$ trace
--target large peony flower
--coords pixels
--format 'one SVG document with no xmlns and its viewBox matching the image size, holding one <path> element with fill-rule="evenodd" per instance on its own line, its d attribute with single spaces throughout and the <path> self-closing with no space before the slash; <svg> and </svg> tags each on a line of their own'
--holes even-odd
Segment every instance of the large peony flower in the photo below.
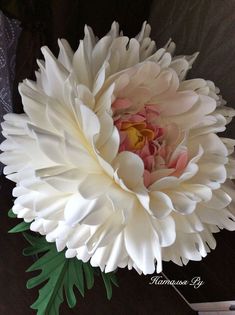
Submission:
<svg viewBox="0 0 235 315">
<path fill-rule="evenodd" d="M 47 47 L 41 48 L 46 62 L 38 60 L 39 70 L 36 74 L 36 82 L 26 80 L 19 86 L 25 114 L 7 114 L 2 125 L 5 140 L 1 146 L 1 160 L 6 166 L 4 170 L 7 177 L 16 183 L 13 193 L 15 200 L 13 211 L 27 222 L 32 222 L 30 228 L 46 236 L 47 241 L 56 243 L 58 252 L 66 248 L 66 256 L 80 259 L 109 272 L 119 267 L 135 268 L 139 273 L 149 274 L 162 271 L 162 261 L 172 261 L 180 266 L 190 260 L 201 260 L 215 245 L 213 234 L 221 229 L 235 230 L 235 216 L 230 212 L 233 190 L 229 180 L 235 176 L 235 162 L 231 156 L 235 141 L 215 135 L 223 130 L 234 114 L 234 110 L 227 108 L 213 82 L 200 79 L 185 80 L 186 75 L 197 55 L 172 57 L 174 45 L 171 41 L 163 48 L 156 50 L 154 42 L 149 38 L 150 26 L 145 23 L 136 38 L 130 39 L 119 33 L 118 24 L 113 22 L 110 32 L 98 41 L 90 28 L 85 26 L 85 36 L 74 54 L 66 40 L 59 40 L 60 54 L 56 59 Z"/>
</svg>

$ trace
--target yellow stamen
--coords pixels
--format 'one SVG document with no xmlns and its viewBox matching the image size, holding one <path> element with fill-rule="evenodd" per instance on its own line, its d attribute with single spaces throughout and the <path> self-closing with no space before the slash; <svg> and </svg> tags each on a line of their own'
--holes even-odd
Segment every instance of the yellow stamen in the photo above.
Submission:
<svg viewBox="0 0 235 315">
<path fill-rule="evenodd" d="M 138 129 L 134 128 L 135 127 L 131 127 L 126 130 L 128 137 L 129 143 L 132 148 L 133 149 L 137 150 L 142 148 L 144 146 L 145 138 Z"/>
</svg>

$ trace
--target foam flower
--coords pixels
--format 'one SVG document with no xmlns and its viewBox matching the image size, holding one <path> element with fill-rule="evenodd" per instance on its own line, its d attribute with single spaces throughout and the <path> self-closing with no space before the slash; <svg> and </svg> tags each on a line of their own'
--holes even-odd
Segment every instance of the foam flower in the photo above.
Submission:
<svg viewBox="0 0 235 315">
<path fill-rule="evenodd" d="M 197 55 L 173 57 L 174 45 L 171 41 L 163 48 L 157 49 L 150 37 L 150 26 L 145 23 L 137 37 L 130 39 L 119 33 L 118 23 L 113 23 L 110 32 L 98 41 L 89 27 L 85 27 L 85 36 L 74 53 L 65 39 L 58 41 L 60 50 L 57 59 L 46 46 L 42 48 L 45 61 L 38 60 L 39 69 L 36 73 L 36 81 L 25 80 L 19 87 L 25 114 L 7 114 L 2 125 L 5 140 L 1 145 L 1 160 L 5 165 L 4 172 L 8 178 L 16 183 L 13 193 L 15 199 L 13 210 L 17 216 L 31 223 L 30 229 L 45 235 L 48 242 L 55 242 L 58 252 L 66 248 L 66 258 L 76 257 L 99 267 L 107 273 L 119 267 L 135 268 L 139 273 L 149 274 L 162 271 L 162 261 L 172 261 L 180 266 L 191 260 L 201 260 L 216 244 L 213 234 L 221 229 L 235 230 L 235 218 L 232 212 L 234 195 L 231 180 L 235 175 L 235 163 L 232 156 L 235 140 L 220 138 L 217 133 L 224 131 L 235 111 L 226 106 L 213 82 L 202 79 L 186 80 L 186 75 Z"/>
</svg>

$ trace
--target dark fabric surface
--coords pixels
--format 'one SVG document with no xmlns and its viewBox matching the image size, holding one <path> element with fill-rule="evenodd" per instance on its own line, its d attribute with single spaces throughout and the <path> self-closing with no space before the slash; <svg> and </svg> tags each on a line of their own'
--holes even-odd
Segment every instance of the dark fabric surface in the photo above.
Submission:
<svg viewBox="0 0 235 315">
<path fill-rule="evenodd" d="M 15 61 L 16 48 L 17 44 L 18 37 L 20 32 L 19 21 L 12 19 L 7 18 L 0 10 L 0 115 L 2 116 L 7 112 L 12 111 L 12 99 L 11 95 L 13 86 L 12 85 L 14 79 Z"/>
<path fill-rule="evenodd" d="M 12 111 L 12 94 L 13 84 L 15 69 L 15 62 L 16 50 L 17 42 L 20 31 L 19 22 L 14 19 L 10 19 L 7 17 L 0 11 L 0 121 L 2 121 L 2 117 L 7 113 Z M 0 135 L 0 142 L 4 141 L 4 136 Z M 0 162 L 0 174 L 2 171 L 3 166 Z"/>
</svg>

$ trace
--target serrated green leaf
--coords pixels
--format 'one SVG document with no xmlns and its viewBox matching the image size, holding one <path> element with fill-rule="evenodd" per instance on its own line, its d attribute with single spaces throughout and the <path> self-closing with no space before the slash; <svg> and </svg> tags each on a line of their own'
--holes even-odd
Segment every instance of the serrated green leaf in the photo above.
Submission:
<svg viewBox="0 0 235 315">
<path fill-rule="evenodd" d="M 31 223 L 21 222 L 9 231 L 9 233 L 25 232 L 23 234 L 25 238 L 30 245 L 24 249 L 23 254 L 27 256 L 32 255 L 36 255 L 37 259 L 27 271 L 28 272 L 34 272 L 40 270 L 39 274 L 28 280 L 26 287 L 30 289 L 39 286 L 40 286 L 38 298 L 31 306 L 31 308 L 37 311 L 37 315 L 59 315 L 59 308 L 65 297 L 69 307 L 72 308 L 76 306 L 77 300 L 74 290 L 78 290 L 83 297 L 86 289 L 84 288 L 90 289 L 94 286 L 94 275 L 98 276 L 101 274 L 105 285 L 108 299 L 110 299 L 112 295 L 112 284 L 117 285 L 116 276 L 112 273 L 107 274 L 101 273 L 100 269 L 92 267 L 89 262 L 84 263 L 76 258 L 69 259 L 65 258 L 65 251 L 61 252 L 57 252 L 55 244 L 47 242 L 45 238 L 38 235 L 39 234 L 25 233 L 29 228 Z M 12 218 L 16 218 L 16 215 L 10 210 L 7 215 Z"/>
<path fill-rule="evenodd" d="M 64 260 L 63 264 L 60 265 L 52 272 L 48 281 L 39 291 L 39 295 L 37 300 L 36 301 L 32 306 L 31 304 L 31 308 L 37 310 L 37 315 L 58 315 L 60 306 L 64 299 L 63 296 L 63 287 L 64 275 L 66 271 L 66 268 L 67 262 Z M 48 268 L 45 268 L 41 270 L 43 274 L 43 271 Z"/>
<path fill-rule="evenodd" d="M 40 254 L 40 253 L 48 251 L 51 247 L 52 244 L 48 243 L 43 237 L 34 236 L 31 234 L 27 233 L 23 233 L 24 238 L 32 245 L 28 247 L 23 250 L 23 255 L 26 256 L 30 256 Z"/>
<path fill-rule="evenodd" d="M 74 279 L 74 285 L 79 291 L 84 298 L 84 277 L 83 273 L 82 262 L 76 259 L 72 259 L 69 263 L 68 267 L 67 280 L 65 283 L 65 293 L 67 302 L 70 308 L 73 308 L 76 304 L 76 295 L 75 297 L 73 286 L 67 286 L 67 284 L 71 281 L 68 279 Z"/>
<path fill-rule="evenodd" d="M 33 245 L 34 246 L 38 246 L 43 248 L 48 245 L 51 249 L 51 245 L 53 244 L 47 242 L 45 238 L 43 237 L 41 237 L 37 234 L 31 235 L 33 234 L 27 233 L 23 233 L 24 238 L 29 242 L 29 244 Z"/>
<path fill-rule="evenodd" d="M 31 307 L 37 311 L 37 315 L 58 315 L 60 306 L 64 299 L 64 294 L 65 292 L 66 299 L 70 308 L 74 307 L 78 301 L 73 290 L 77 288 L 83 297 L 84 293 L 84 275 L 86 282 L 90 286 L 94 281 L 91 267 L 86 266 L 84 271 L 84 264 L 76 258 L 72 259 L 66 259 L 63 252 L 58 253 L 54 244 L 47 243 L 44 239 L 35 237 L 29 234 L 25 234 L 26 239 L 30 242 L 31 246 L 27 248 L 29 252 L 36 254 L 45 252 L 27 271 L 29 272 L 39 270 L 41 270 L 41 273 L 31 279 L 27 283 L 27 288 L 33 288 L 40 285 L 43 285 L 39 291 L 39 295 L 36 301 Z"/>
<path fill-rule="evenodd" d="M 26 271 L 28 272 L 38 270 L 42 269 L 40 270 L 44 271 L 42 272 L 37 276 L 28 280 L 27 284 L 27 288 L 33 288 L 36 286 L 49 279 L 52 273 L 56 273 L 59 268 L 65 263 L 65 260 L 61 254 L 62 253 L 57 253 L 53 252 L 52 256 L 50 251 L 49 253 L 43 256 L 43 259 L 39 259 Z M 47 266 L 46 268 L 44 267 Z"/>
<path fill-rule="evenodd" d="M 112 293 L 112 284 L 117 285 L 115 273 L 111 273 L 105 274 L 100 272 L 99 268 L 93 268 L 88 262 L 84 263 L 76 258 L 69 259 L 65 258 L 65 252 L 57 252 L 56 248 L 54 243 L 48 243 L 44 237 L 33 236 L 32 234 L 27 233 L 23 233 L 25 238 L 31 245 L 24 250 L 24 254 L 29 255 L 39 254 L 41 256 L 28 268 L 27 272 L 40 270 L 40 273 L 27 281 L 27 288 L 33 288 L 37 286 L 41 286 L 37 300 L 31 306 L 31 308 L 37 310 L 37 315 L 58 315 L 60 306 L 63 302 L 65 296 L 69 307 L 72 308 L 76 306 L 77 300 L 75 293 L 75 287 L 83 297 L 84 296 L 85 288 L 85 283 L 88 290 L 94 286 L 94 275 L 102 275 L 106 290 L 108 299 L 111 299 Z"/>
<path fill-rule="evenodd" d="M 43 259 L 39 259 L 32 265 L 27 270 L 27 272 L 29 272 L 37 270 L 41 270 L 44 264 L 52 265 L 53 267 L 53 260 L 56 260 L 55 263 L 56 264 L 60 263 L 60 261 L 64 260 L 63 253 L 59 253 L 53 248 L 49 249 L 51 250 L 46 249 L 48 252 L 44 254 Z"/>
<path fill-rule="evenodd" d="M 20 223 L 15 226 L 15 227 L 8 231 L 8 233 L 16 233 L 23 232 L 29 230 L 30 226 L 30 223 L 27 223 L 23 221 L 23 222 Z"/>
</svg>

